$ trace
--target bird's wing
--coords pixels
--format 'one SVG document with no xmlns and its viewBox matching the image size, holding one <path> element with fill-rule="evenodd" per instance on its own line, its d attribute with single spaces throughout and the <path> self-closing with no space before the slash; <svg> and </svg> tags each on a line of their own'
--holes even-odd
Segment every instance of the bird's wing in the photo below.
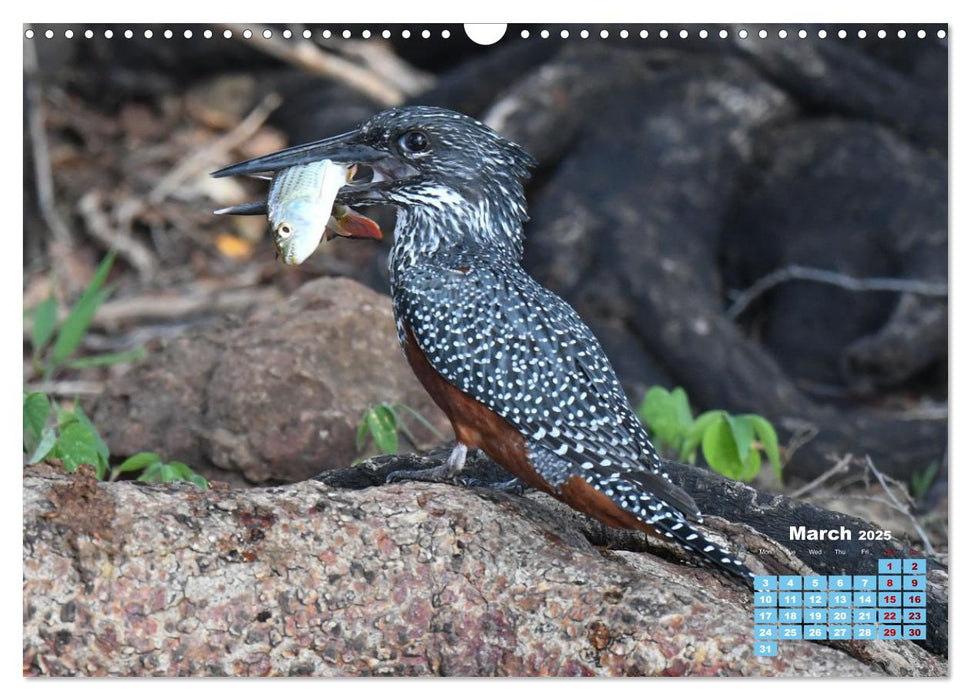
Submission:
<svg viewBox="0 0 971 700">
<path fill-rule="evenodd" d="M 472 257 L 445 268 L 418 263 L 410 268 L 405 279 L 395 281 L 394 300 L 398 317 L 405 320 L 430 364 L 445 380 L 505 419 L 525 437 L 540 475 L 556 488 L 573 476 L 593 476 L 600 485 L 614 481 L 646 491 L 692 518 L 700 515 L 692 498 L 668 479 L 660 459 L 634 413 L 613 370 L 593 333 L 566 302 L 534 281 L 517 266 L 486 264 Z"/>
</svg>

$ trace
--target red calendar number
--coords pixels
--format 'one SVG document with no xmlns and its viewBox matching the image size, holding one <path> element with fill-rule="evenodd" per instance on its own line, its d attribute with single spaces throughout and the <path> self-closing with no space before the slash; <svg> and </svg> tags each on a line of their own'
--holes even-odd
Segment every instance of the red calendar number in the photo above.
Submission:
<svg viewBox="0 0 971 700">
<path fill-rule="evenodd" d="M 896 595 L 895 595 L 889 594 L 891 595 L 885 595 L 884 597 L 885 603 L 890 604 L 896 604 L 897 600 L 897 599 Z"/>
<path fill-rule="evenodd" d="M 915 572 L 919 570 L 919 566 L 917 562 L 912 562 L 911 566 L 913 571 Z"/>
<path fill-rule="evenodd" d="M 887 581 L 886 585 L 889 587 L 893 586 L 894 582 L 892 578 L 888 578 Z"/>
<path fill-rule="evenodd" d="M 885 638 L 886 637 L 895 637 L 896 635 L 896 630 L 893 628 L 886 628 L 883 630 Z"/>
<path fill-rule="evenodd" d="M 918 611 L 910 611 L 908 614 L 908 621 L 921 621 L 922 617 L 922 612 Z"/>
<path fill-rule="evenodd" d="M 883 611 L 883 617 L 884 621 L 896 621 L 896 611 Z"/>
<path fill-rule="evenodd" d="M 922 602 L 922 596 L 919 594 L 912 594 L 908 596 L 909 603 L 916 605 L 920 605 Z"/>
</svg>

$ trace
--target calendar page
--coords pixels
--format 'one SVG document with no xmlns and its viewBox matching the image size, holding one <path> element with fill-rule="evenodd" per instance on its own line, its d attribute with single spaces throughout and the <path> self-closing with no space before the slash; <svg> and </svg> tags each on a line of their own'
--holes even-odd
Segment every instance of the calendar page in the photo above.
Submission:
<svg viewBox="0 0 971 700">
<path fill-rule="evenodd" d="M 738 9 L 742 22 L 671 22 L 646 4 L 623 21 L 463 23 L 402 5 L 403 21 L 367 4 L 279 9 L 293 22 L 245 23 L 207 8 L 205 22 L 27 22 L 22 25 L 23 185 L 22 358 L 23 430 L 23 675 L 28 676 L 287 676 L 940 678 L 950 676 L 949 404 L 949 74 L 952 27 L 934 8 L 910 8 L 909 21 L 843 22 L 781 22 Z"/>
</svg>

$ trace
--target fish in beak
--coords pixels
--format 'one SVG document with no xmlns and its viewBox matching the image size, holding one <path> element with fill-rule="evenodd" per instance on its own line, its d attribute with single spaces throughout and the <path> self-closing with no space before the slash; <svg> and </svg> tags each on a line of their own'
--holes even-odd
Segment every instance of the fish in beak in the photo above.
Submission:
<svg viewBox="0 0 971 700">
<path fill-rule="evenodd" d="M 324 235 L 329 240 L 336 236 L 351 238 L 382 239 L 382 234 L 376 222 L 354 210 L 350 206 L 382 203 L 379 185 L 412 174 L 411 169 L 390 157 L 388 153 L 359 142 L 359 132 L 350 132 L 317 142 L 294 147 L 239 163 L 212 173 L 213 177 L 246 176 L 264 177 L 269 175 L 273 178 L 267 203 L 255 202 L 217 210 L 215 214 L 268 215 L 280 257 L 288 264 L 299 265 L 314 251 Z"/>
</svg>

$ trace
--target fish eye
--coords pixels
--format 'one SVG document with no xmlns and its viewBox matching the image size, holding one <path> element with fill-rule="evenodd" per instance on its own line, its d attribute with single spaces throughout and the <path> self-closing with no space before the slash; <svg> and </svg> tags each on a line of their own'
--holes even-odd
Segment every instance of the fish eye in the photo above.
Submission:
<svg viewBox="0 0 971 700">
<path fill-rule="evenodd" d="M 288 238 L 292 235 L 293 231 L 292 227 L 286 223 L 281 223 L 277 228 L 277 235 L 282 238 Z"/>
<path fill-rule="evenodd" d="M 405 153 L 416 154 L 424 152 L 428 150 L 430 146 L 428 138 L 422 131 L 412 130 L 403 134 L 398 140 L 398 144 Z"/>
</svg>

